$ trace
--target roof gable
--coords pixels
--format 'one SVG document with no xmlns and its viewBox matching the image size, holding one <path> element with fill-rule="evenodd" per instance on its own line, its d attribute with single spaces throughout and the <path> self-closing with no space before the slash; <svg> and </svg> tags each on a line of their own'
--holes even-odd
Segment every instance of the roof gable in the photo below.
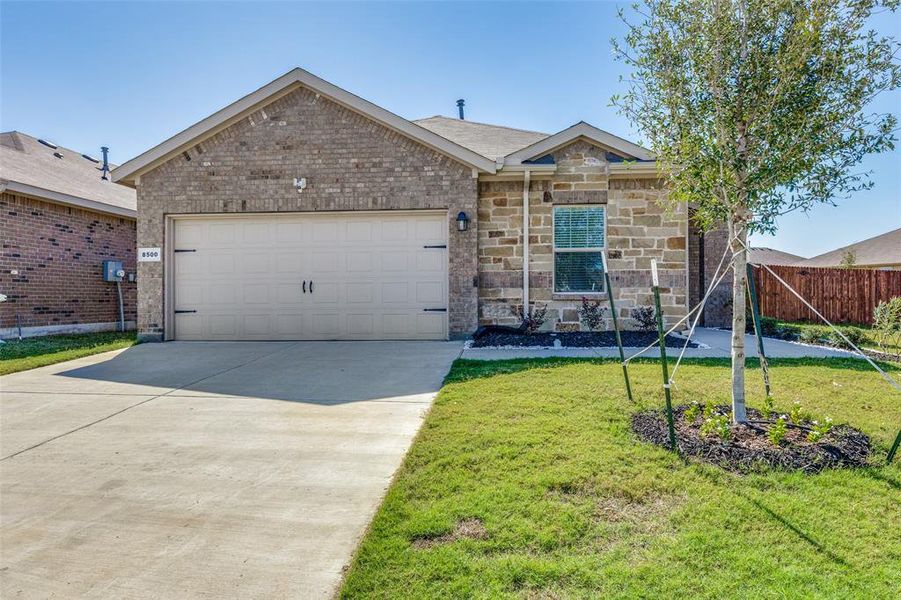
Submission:
<svg viewBox="0 0 901 600">
<path fill-rule="evenodd" d="M 334 85 L 300 68 L 296 68 L 284 75 L 215 113 L 120 166 L 112 172 L 113 181 L 133 185 L 141 174 L 153 169 L 179 153 L 222 130 L 248 115 L 301 86 L 323 95 L 335 102 L 365 116 L 438 152 L 480 171 L 494 173 L 496 168 L 495 162 L 477 153 Z"/>
<path fill-rule="evenodd" d="M 503 163 L 513 165 L 538 159 L 579 139 L 583 139 L 622 154 L 627 158 L 642 161 L 649 161 L 654 160 L 653 154 L 648 150 L 631 142 L 602 130 L 582 121 L 568 128 L 534 143 L 506 156 Z"/>
</svg>

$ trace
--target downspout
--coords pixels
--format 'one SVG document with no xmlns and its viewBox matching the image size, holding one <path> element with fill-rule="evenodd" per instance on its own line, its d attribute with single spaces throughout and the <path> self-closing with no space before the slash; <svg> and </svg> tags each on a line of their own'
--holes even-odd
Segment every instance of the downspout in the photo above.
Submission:
<svg viewBox="0 0 901 600">
<path fill-rule="evenodd" d="M 522 267 L 523 275 L 523 307 L 524 315 L 529 315 L 529 307 L 530 303 L 529 294 L 529 203 L 530 177 L 530 172 L 527 168 L 524 172 L 523 197 L 523 224 L 522 228 L 523 234 L 523 263 Z"/>
</svg>

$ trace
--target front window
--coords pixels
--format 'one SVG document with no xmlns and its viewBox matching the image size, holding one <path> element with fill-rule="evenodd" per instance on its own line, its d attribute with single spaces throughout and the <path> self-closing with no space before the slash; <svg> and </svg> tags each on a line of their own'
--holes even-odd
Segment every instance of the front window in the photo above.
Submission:
<svg viewBox="0 0 901 600">
<path fill-rule="evenodd" d="M 557 206 L 553 208 L 554 220 L 554 291 L 558 293 L 598 293 L 604 291 L 603 255 L 605 245 L 605 208 L 601 206 Z"/>
</svg>

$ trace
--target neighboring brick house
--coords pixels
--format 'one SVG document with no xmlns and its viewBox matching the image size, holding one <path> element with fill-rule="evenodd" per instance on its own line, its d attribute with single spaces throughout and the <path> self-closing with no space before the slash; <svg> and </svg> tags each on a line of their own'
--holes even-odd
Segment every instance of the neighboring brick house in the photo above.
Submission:
<svg viewBox="0 0 901 600">
<path fill-rule="evenodd" d="M 437 117 L 410 122 L 297 68 L 114 170 L 114 180 L 138 189 L 138 246 L 163 249 L 160 262 L 139 262 L 138 327 L 141 339 L 439 339 L 467 337 L 481 324 L 514 323 L 511 305 L 548 305 L 548 327 L 560 330 L 579 329 L 578 307 L 583 296 L 605 299 L 601 255 L 605 252 L 623 325 L 631 327 L 630 309 L 651 303 L 650 260 L 659 262 L 665 319 L 671 324 L 684 315 L 697 278 L 689 272 L 689 254 L 698 254 L 699 236 L 690 236 L 685 206 L 666 211 L 660 201 L 665 194 L 652 156 L 646 149 L 582 122 L 553 135 Z"/>
<path fill-rule="evenodd" d="M 114 330 L 119 322 L 119 302 L 116 284 L 102 281 L 103 260 L 120 260 L 129 273 L 135 273 L 136 210 L 134 190 L 104 179 L 103 163 L 97 159 L 18 132 L 0 133 L 0 231 L 3 245 L 0 257 L 0 294 L 6 295 L 6 302 L 0 302 L 0 337 L 27 336 L 57 333 Z M 126 326 L 134 329 L 136 318 L 136 283 L 125 281 L 122 286 Z"/>
</svg>

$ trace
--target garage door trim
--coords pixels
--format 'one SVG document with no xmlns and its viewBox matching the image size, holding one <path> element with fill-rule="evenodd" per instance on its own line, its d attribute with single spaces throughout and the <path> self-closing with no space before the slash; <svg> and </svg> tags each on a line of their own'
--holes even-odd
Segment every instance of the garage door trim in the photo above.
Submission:
<svg viewBox="0 0 901 600">
<path fill-rule="evenodd" d="M 447 248 L 445 255 L 445 276 L 449 278 L 445 286 L 445 334 L 449 336 L 450 290 L 450 258 L 451 236 L 448 209 L 405 209 L 390 210 L 308 211 L 217 213 L 182 213 L 165 215 L 164 226 L 165 241 L 163 271 L 164 293 L 164 340 L 176 340 L 175 321 L 174 269 L 175 251 L 174 244 L 175 222 L 181 220 L 216 219 L 232 219 L 263 217 L 280 218 L 278 217 L 293 218 L 307 216 L 357 216 L 364 217 L 368 215 L 394 216 L 413 215 L 427 215 L 444 216 L 447 226 L 446 234 Z"/>
</svg>

